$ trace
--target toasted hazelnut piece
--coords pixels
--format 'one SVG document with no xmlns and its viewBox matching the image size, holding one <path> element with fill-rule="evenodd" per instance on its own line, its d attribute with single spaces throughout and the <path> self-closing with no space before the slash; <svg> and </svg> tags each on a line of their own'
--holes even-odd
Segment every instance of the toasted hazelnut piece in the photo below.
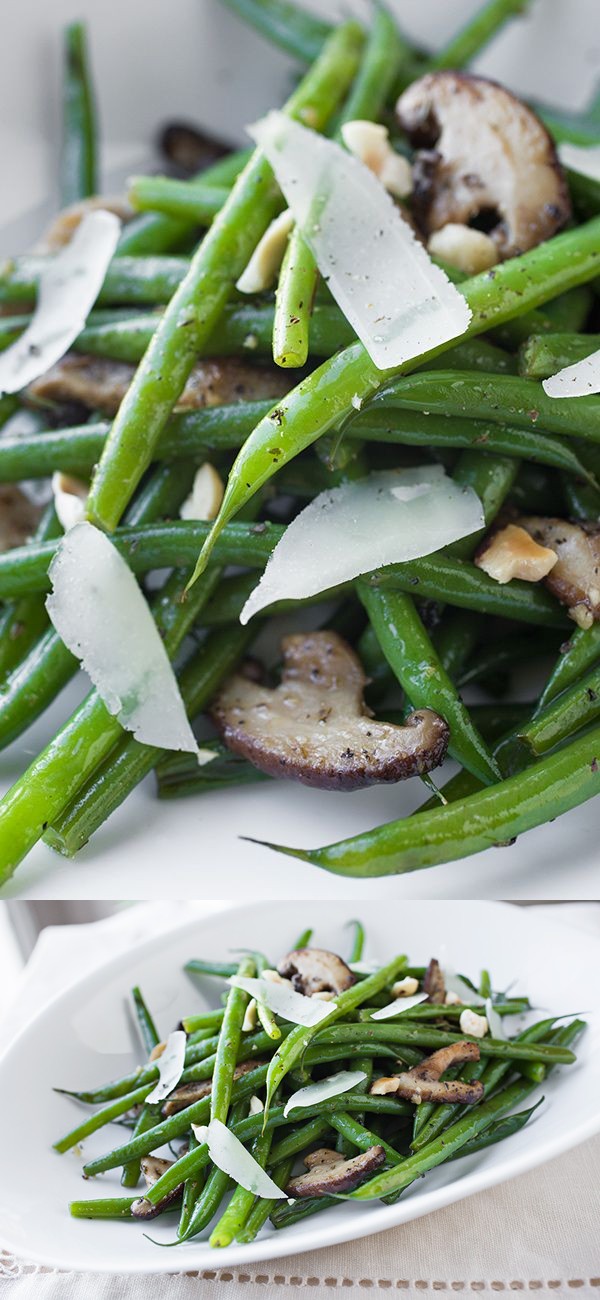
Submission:
<svg viewBox="0 0 600 1300">
<path fill-rule="evenodd" d="M 116 414 L 135 373 L 135 365 L 111 359 L 82 354 L 67 353 L 64 357 L 29 386 L 28 392 L 33 400 L 43 403 L 73 402 L 108 415 Z M 283 372 L 273 367 L 261 367 L 233 358 L 203 358 L 193 369 L 175 410 L 190 410 L 240 401 L 271 397 L 276 398 L 288 391 L 290 382 Z"/>
<path fill-rule="evenodd" d="M 308 997 L 326 993 L 336 995 L 353 985 L 356 978 L 344 961 L 333 952 L 312 947 L 308 947 L 291 951 L 282 958 L 277 966 L 280 975 L 290 980 L 295 991 Z"/>
<path fill-rule="evenodd" d="M 444 1001 L 444 1005 L 449 1006 L 453 1006 L 462 1005 L 462 1000 L 454 991 L 450 991 L 446 993 Z"/>
<path fill-rule="evenodd" d="M 489 1026 L 486 1016 L 476 1013 L 471 1009 L 467 1008 L 461 1013 L 459 1022 L 461 1032 L 469 1035 L 475 1038 L 483 1038 L 488 1032 Z"/>
<path fill-rule="evenodd" d="M 374 173 L 388 191 L 397 198 L 406 198 L 412 192 L 412 169 L 407 159 L 392 148 L 387 127 L 368 120 L 355 119 L 342 125 L 341 132 L 344 143 L 349 151 Z"/>
<path fill-rule="evenodd" d="M 355 1188 L 385 1162 L 385 1153 L 383 1147 L 376 1145 L 348 1160 L 335 1151 L 323 1148 L 308 1155 L 303 1161 L 310 1172 L 291 1179 L 285 1189 L 288 1196 L 302 1198 L 350 1191 Z"/>
<path fill-rule="evenodd" d="M 179 512 L 181 519 L 202 520 L 208 521 L 216 518 L 224 495 L 224 484 L 220 475 L 213 465 L 207 461 L 202 464 L 196 472 L 191 492 L 182 505 Z"/>
<path fill-rule="evenodd" d="M 419 981 L 415 978 L 411 976 L 407 976 L 400 980 L 394 983 L 391 988 L 391 992 L 394 999 L 412 996 L 417 993 L 419 986 Z"/>
<path fill-rule="evenodd" d="M 445 999 L 445 981 L 443 971 L 437 958 L 432 958 L 428 965 L 423 983 L 423 989 L 428 995 L 429 1002 L 439 1005 L 443 1004 Z"/>
<path fill-rule="evenodd" d="M 255 998 L 251 998 L 246 1007 L 244 1018 L 242 1025 L 242 1032 L 250 1032 L 255 1028 L 257 1021 L 257 1004 Z"/>
<path fill-rule="evenodd" d="M 261 978 L 269 982 L 290 987 L 292 987 L 292 983 L 290 979 L 284 978 L 280 975 L 278 971 L 270 968 L 267 968 L 261 972 Z"/>
<path fill-rule="evenodd" d="M 166 1048 L 166 1042 L 162 1041 L 155 1045 L 150 1052 L 148 1060 L 151 1063 L 156 1062 L 163 1054 Z"/>
<path fill-rule="evenodd" d="M 83 219 L 88 213 L 100 210 L 109 211 L 125 223 L 135 215 L 133 209 L 124 197 L 95 195 L 77 202 L 62 210 L 53 220 L 32 251 L 38 254 L 50 254 L 56 252 L 68 244 Z"/>
<path fill-rule="evenodd" d="M 52 476 L 52 489 L 57 517 L 65 532 L 85 518 L 85 507 L 89 493 L 89 486 L 77 477 L 57 471 Z"/>
<path fill-rule="evenodd" d="M 335 632 L 321 631 L 288 636 L 282 643 L 284 666 L 280 685 L 273 689 L 247 681 L 239 673 L 227 679 L 212 704 L 211 715 L 228 748 L 243 755 L 259 769 L 271 775 L 296 780 L 315 787 L 349 791 L 380 782 L 394 782 L 435 768 L 445 756 L 449 734 L 445 721 L 428 708 L 410 714 L 403 726 L 374 721 L 367 711 L 362 697 L 367 678 L 353 650 Z"/>
<path fill-rule="evenodd" d="M 236 284 L 237 290 L 245 294 L 254 294 L 269 289 L 272 285 L 282 262 L 289 236 L 294 225 L 294 218 L 290 209 L 286 209 L 272 220 L 256 247 L 248 263 Z"/>
<path fill-rule="evenodd" d="M 545 578 L 557 562 L 557 555 L 553 550 L 539 544 L 523 527 L 511 523 L 489 535 L 482 543 L 476 554 L 474 563 L 501 585 L 515 578 L 532 582 L 538 582 Z"/>
<path fill-rule="evenodd" d="M 452 1066 L 466 1062 L 479 1060 L 480 1055 L 479 1046 L 470 1042 L 458 1042 L 440 1049 L 409 1070 L 397 1075 L 376 1080 L 370 1088 L 371 1095 L 394 1094 L 418 1105 L 425 1101 L 460 1103 L 470 1105 L 479 1101 L 483 1095 L 483 1084 L 479 1081 L 465 1082 L 458 1079 L 442 1080 L 441 1075 Z"/>
<path fill-rule="evenodd" d="M 18 486 L 12 484 L 0 485 L 0 553 L 8 551 L 27 542 L 35 530 L 40 519 L 40 508 L 33 503 Z"/>
<path fill-rule="evenodd" d="M 600 620 L 600 525 L 573 523 L 554 517 L 527 516 L 519 520 L 520 525 L 539 543 L 550 548 L 558 556 L 557 561 L 545 580 L 545 584 L 561 603 L 567 606 L 570 617 L 582 628 L 589 628 L 593 622 Z"/>
<path fill-rule="evenodd" d="M 569 219 L 571 211 L 567 185 L 553 142 L 542 123 L 526 105 L 498 83 L 479 77 L 453 71 L 440 71 L 425 75 L 405 90 L 397 104 L 398 121 L 413 145 L 419 149 L 414 166 L 413 213 L 427 235 L 451 223 L 467 224 L 479 216 L 489 217 L 493 225 L 488 232 L 502 259 L 518 254 L 553 236 Z"/>
<path fill-rule="evenodd" d="M 461 223 L 449 222 L 440 230 L 433 232 L 429 238 L 427 247 L 430 254 L 469 275 L 477 274 L 495 265 L 499 259 L 497 247 L 492 239 L 483 232 Z"/>
</svg>

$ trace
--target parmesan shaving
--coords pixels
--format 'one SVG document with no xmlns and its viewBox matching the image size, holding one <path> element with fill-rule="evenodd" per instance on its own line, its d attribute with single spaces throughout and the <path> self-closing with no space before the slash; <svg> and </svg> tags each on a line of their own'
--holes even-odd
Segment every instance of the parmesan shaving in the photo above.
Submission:
<svg viewBox="0 0 600 1300">
<path fill-rule="evenodd" d="M 293 1109 L 311 1106 L 348 1091 L 352 1089 L 365 1080 L 367 1076 L 364 1071 L 357 1070 L 353 1071 L 340 1071 L 301 1088 L 292 1094 L 285 1104 L 284 1111 L 285 1118 Z"/>
<path fill-rule="evenodd" d="M 508 1039 L 504 1028 L 503 1019 L 494 1008 L 492 999 L 488 997 L 485 1003 L 485 1015 L 488 1023 L 490 1035 L 495 1039 L 504 1040 Z"/>
<path fill-rule="evenodd" d="M 187 1037 L 184 1031 L 176 1030 L 168 1036 L 165 1048 L 158 1061 L 159 1078 L 156 1087 L 147 1095 L 146 1104 L 155 1104 L 165 1099 L 177 1085 L 180 1079 L 184 1068 Z"/>
<path fill-rule="evenodd" d="M 74 526 L 61 541 L 49 570 L 53 591 L 46 603 L 50 619 L 66 646 L 80 661 L 110 713 L 143 744 L 192 753 L 203 763 L 210 761 L 213 753 L 198 749 L 166 651 L 144 596 L 127 564 L 105 534 L 86 521 Z"/>
<path fill-rule="evenodd" d="M 547 396 L 554 398 L 563 398 L 588 396 L 600 393 L 600 350 L 596 350 L 588 356 L 575 363 L 563 368 L 550 377 L 542 381 L 542 387 Z"/>
<path fill-rule="evenodd" d="M 207 1138 L 210 1157 L 214 1165 L 232 1178 L 237 1186 L 241 1186 L 258 1197 L 269 1199 L 286 1199 L 285 1193 L 268 1175 L 233 1133 L 219 1119 L 213 1119 L 209 1125 Z"/>
<path fill-rule="evenodd" d="M 318 266 L 332 294 L 377 367 L 382 370 L 393 368 L 465 333 L 472 315 L 465 299 L 430 258 L 379 179 L 363 164 L 340 146 L 278 112 L 272 112 L 249 129 L 249 133 L 264 151 L 295 219 L 312 250 Z"/>
<path fill-rule="evenodd" d="M 558 144 L 558 155 L 563 166 L 570 170 L 595 181 L 600 181 L 600 145 L 581 146 L 568 142 L 563 142 Z"/>
<path fill-rule="evenodd" d="M 311 1027 L 326 1019 L 337 1004 L 333 1002 L 325 1002 L 302 995 L 285 984 L 273 983 L 264 979 L 251 978 L 239 976 L 233 976 L 227 981 L 231 986 L 240 988 L 272 1011 L 289 1022 L 307 1027 Z"/>
<path fill-rule="evenodd" d="M 40 275 L 36 307 L 29 325 L 20 338 L 0 355 L 0 392 L 11 393 L 20 391 L 60 360 L 83 328 L 87 317 L 96 300 L 117 245 L 122 223 L 115 215 L 103 210 L 89 212 L 77 228 L 71 240 L 60 253 L 49 258 Z"/>
<path fill-rule="evenodd" d="M 428 993 L 418 993 L 410 996 L 397 998 L 392 1002 L 372 1013 L 371 1020 L 384 1020 L 399 1016 L 409 1010 L 428 999 Z"/>
<path fill-rule="evenodd" d="M 264 573 L 241 612 L 240 621 L 244 624 L 260 610 L 280 599 L 308 597 L 388 564 L 408 561 L 431 553 L 483 527 L 485 522 L 479 498 L 471 488 L 461 486 L 446 476 L 442 466 L 430 465 L 423 467 L 373 473 L 363 480 L 348 483 L 320 494 L 296 516 L 273 551 Z"/>
</svg>

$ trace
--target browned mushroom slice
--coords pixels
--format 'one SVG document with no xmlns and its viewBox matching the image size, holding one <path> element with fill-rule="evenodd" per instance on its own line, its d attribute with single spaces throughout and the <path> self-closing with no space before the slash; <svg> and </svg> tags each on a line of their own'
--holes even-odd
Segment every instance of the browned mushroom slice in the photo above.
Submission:
<svg viewBox="0 0 600 1300">
<path fill-rule="evenodd" d="M 31 385 L 28 390 L 31 398 L 39 402 L 76 402 L 109 415 L 116 413 L 130 385 L 135 369 L 131 364 L 101 357 L 69 353 Z M 176 409 L 187 410 L 238 402 L 280 397 L 289 389 L 291 380 L 276 367 L 260 367 L 232 358 L 207 358 L 196 365 L 190 376 Z"/>
<path fill-rule="evenodd" d="M 173 1191 L 162 1198 L 157 1204 L 153 1204 L 144 1197 L 139 1198 L 131 1205 L 131 1213 L 133 1217 L 150 1220 L 156 1217 L 172 1205 L 176 1203 L 181 1194 L 182 1188 L 181 1183 Z M 166 1171 L 173 1165 L 174 1161 L 168 1160 L 153 1156 L 146 1156 L 140 1161 L 147 1188 L 152 1187 Z"/>
<path fill-rule="evenodd" d="M 291 779 L 320 788 L 349 791 L 376 783 L 395 782 L 432 769 L 443 761 L 450 733 L 444 720 L 427 708 L 409 715 L 403 727 L 372 720 L 362 699 L 366 680 L 361 664 L 351 648 L 335 632 L 323 631 L 289 636 L 282 641 L 284 667 L 280 685 L 273 690 L 250 681 L 238 673 L 226 680 L 211 708 L 212 717 L 228 748 L 243 755 L 259 769 L 271 775 Z"/>
<path fill-rule="evenodd" d="M 40 518 L 40 508 L 32 503 L 16 484 L 0 485 L 0 553 L 10 550 L 27 542 L 35 530 Z"/>
<path fill-rule="evenodd" d="M 173 1091 L 162 1108 L 162 1115 L 167 1116 L 175 1114 L 210 1094 L 212 1085 L 212 1080 L 185 1083 Z M 234 1081 L 251 1071 L 266 1063 L 263 1059 L 254 1058 L 239 1064 L 235 1067 L 233 1077 Z"/>
<path fill-rule="evenodd" d="M 441 1075 L 452 1066 L 480 1060 L 480 1049 L 476 1043 L 465 1041 L 452 1044 L 437 1051 L 414 1067 L 395 1076 L 380 1078 L 373 1083 L 370 1090 L 372 1095 L 394 1094 L 417 1105 L 425 1101 L 473 1105 L 482 1099 L 484 1089 L 480 1080 L 465 1082 L 457 1079 L 442 1080 Z"/>
<path fill-rule="evenodd" d="M 502 258 L 514 256 L 553 236 L 568 220 L 571 213 L 567 184 L 552 141 L 543 124 L 526 105 L 503 87 L 487 79 L 453 71 L 442 71 L 425 75 L 403 92 L 397 104 L 399 123 L 417 149 L 414 171 L 413 210 L 421 227 L 429 234 L 451 223 L 483 222 Z"/>
<path fill-rule="evenodd" d="M 423 989 L 428 995 L 429 1002 L 439 1005 L 443 1005 L 445 1001 L 446 993 L 444 974 L 439 962 L 436 958 L 432 958 L 427 968 L 423 983 Z"/>
<path fill-rule="evenodd" d="M 538 542 L 554 551 L 559 558 L 544 580 L 545 584 L 561 603 L 567 606 L 569 614 L 581 628 L 590 628 L 593 622 L 600 620 L 600 525 L 577 524 L 553 517 L 528 516 L 518 520 L 519 524 Z"/>
<path fill-rule="evenodd" d="M 160 133 L 159 142 L 160 149 L 172 166 L 172 171 L 184 178 L 205 169 L 220 158 L 231 152 L 230 146 L 209 134 L 204 130 L 189 123 L 177 121 L 166 125 Z"/>
<path fill-rule="evenodd" d="M 348 1192 L 355 1188 L 384 1163 L 385 1155 L 383 1147 L 376 1145 L 355 1157 L 347 1160 L 336 1151 L 324 1148 L 318 1150 L 303 1158 L 309 1172 L 291 1179 L 285 1189 L 288 1196 L 300 1198 L 313 1197 L 330 1194 Z"/>
<path fill-rule="evenodd" d="M 327 992 L 338 994 L 355 983 L 355 976 L 343 960 L 333 952 L 316 948 L 301 948 L 288 953 L 278 964 L 278 972 L 282 977 L 290 979 L 295 990 L 304 995 L 309 997 L 316 993 Z"/>
</svg>

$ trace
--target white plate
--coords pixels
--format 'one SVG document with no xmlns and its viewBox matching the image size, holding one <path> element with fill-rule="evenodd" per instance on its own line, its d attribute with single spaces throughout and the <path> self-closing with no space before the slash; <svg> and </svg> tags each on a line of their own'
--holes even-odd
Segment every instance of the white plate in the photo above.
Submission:
<svg viewBox="0 0 600 1300">
<path fill-rule="evenodd" d="M 254 1244 L 214 1253 L 204 1241 L 194 1241 L 175 1251 L 162 1251 L 145 1239 L 141 1224 L 71 1220 L 66 1207 L 69 1199 L 121 1195 L 118 1170 L 83 1184 L 78 1176 L 83 1161 L 124 1141 L 124 1130 L 116 1126 L 85 1141 L 85 1154 L 56 1155 L 50 1144 L 75 1125 L 82 1112 L 74 1103 L 50 1091 L 52 1084 L 78 1088 L 91 1087 L 131 1069 L 140 1059 L 127 1005 L 130 986 L 139 982 L 157 1019 L 160 1033 L 167 1033 L 183 1014 L 217 1003 L 223 986 L 213 980 L 189 981 L 180 966 L 195 954 L 217 959 L 242 946 L 262 946 L 275 960 L 306 925 L 316 925 L 315 941 L 346 952 L 349 940 L 344 927 L 354 910 L 335 903 L 316 904 L 297 901 L 293 904 L 248 905 L 181 926 L 162 938 L 150 938 L 71 987 L 28 1025 L 0 1063 L 0 1094 L 11 1125 L 4 1125 L 0 1179 L 0 1244 L 19 1255 L 56 1267 L 118 1273 L 201 1269 L 279 1257 L 354 1239 L 406 1222 L 535 1167 L 600 1131 L 600 957 L 598 941 L 577 930 L 537 919 L 507 904 L 414 902 L 382 908 L 372 901 L 359 909 L 369 936 L 364 958 L 388 958 L 402 949 L 420 964 L 447 943 L 447 961 L 475 977 L 483 965 L 491 970 L 496 988 L 517 980 L 517 991 L 526 992 L 537 1007 L 565 1013 L 594 1008 L 589 1027 L 577 1048 L 578 1063 L 555 1071 L 544 1087 L 545 1102 L 525 1130 L 488 1150 L 433 1171 L 411 1188 L 397 1205 L 343 1205 L 278 1233 L 268 1227 Z M 173 1218 L 153 1221 L 151 1234 L 161 1241 L 173 1239 Z"/>
<path fill-rule="evenodd" d="M 520 839 L 515 846 L 409 876 L 366 882 L 348 881 L 241 841 L 242 834 L 309 847 L 328 843 L 405 814 L 420 803 L 422 790 L 416 781 L 394 788 L 377 787 L 351 796 L 313 791 L 285 781 L 166 804 L 156 803 L 151 779 L 126 802 L 74 863 L 65 862 L 39 844 L 2 894 L 7 898 L 114 898 L 124 891 L 136 898 L 185 897 L 194 892 L 235 897 L 244 891 L 249 872 L 261 896 L 292 898 L 307 893 L 316 898 L 434 897 L 590 898 L 597 892 L 598 801 Z M 214 0 L 103 0 L 20 1 L 6 16 L 11 53 L 0 80 L 0 146 L 6 178 L 0 204 L 0 253 L 7 255 L 32 243 L 55 203 L 59 124 L 59 38 L 61 23 L 79 15 L 88 21 L 110 183 L 143 164 L 158 124 L 177 115 L 201 121 L 232 137 L 241 138 L 240 128 L 285 96 L 294 65 Z M 600 43 L 593 41 L 598 0 L 535 0 L 527 17 L 511 24 L 475 64 L 477 70 L 505 81 L 513 88 L 576 110 L 586 104 L 600 71 Z M 410 34 L 425 45 L 443 43 L 478 6 L 481 0 L 390 0 Z M 0 792 L 10 785 L 68 715 L 78 694 L 71 688 L 36 726 L 0 757 Z M 324 13 L 364 11 L 366 0 L 320 0 Z"/>
</svg>

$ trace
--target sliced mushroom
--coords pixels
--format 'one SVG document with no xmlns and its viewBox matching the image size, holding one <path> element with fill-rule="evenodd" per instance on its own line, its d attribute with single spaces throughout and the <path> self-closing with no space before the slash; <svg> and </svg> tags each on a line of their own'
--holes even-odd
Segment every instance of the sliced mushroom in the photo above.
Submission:
<svg viewBox="0 0 600 1300">
<path fill-rule="evenodd" d="M 135 369 L 131 364 L 106 358 L 68 353 L 65 357 L 32 384 L 28 391 L 32 399 L 43 403 L 76 402 L 109 415 L 116 413 L 130 385 Z M 234 358 L 208 358 L 196 364 L 175 409 L 188 410 L 244 400 L 250 401 L 269 397 L 278 398 L 288 391 L 291 382 L 283 372 L 273 367 L 254 366 Z"/>
<path fill-rule="evenodd" d="M 292 951 L 282 958 L 278 965 L 278 971 L 281 976 L 290 980 L 295 991 L 308 997 L 324 992 L 338 994 L 355 983 L 355 976 L 343 960 L 336 954 L 330 951 L 307 947 Z"/>
<path fill-rule="evenodd" d="M 476 1043 L 466 1041 L 455 1043 L 440 1049 L 411 1069 L 394 1076 L 378 1079 L 372 1085 L 370 1091 L 372 1095 L 394 1094 L 417 1105 L 427 1101 L 471 1105 L 481 1100 L 484 1090 L 481 1080 L 467 1082 L 456 1079 L 442 1080 L 441 1075 L 451 1067 L 467 1062 L 478 1061 L 480 1057 L 480 1049 Z"/>
<path fill-rule="evenodd" d="M 37 254 L 50 254 L 56 252 L 70 242 L 73 235 L 83 219 L 90 212 L 99 210 L 110 211 L 126 224 L 135 214 L 133 210 L 125 198 L 120 196 L 92 196 L 63 209 L 53 220 L 33 250 Z"/>
<path fill-rule="evenodd" d="M 568 610 L 569 615 L 582 628 L 590 628 L 595 621 L 600 620 L 600 525 L 572 523 L 555 517 L 526 516 L 517 521 L 535 541 L 555 552 L 558 560 L 545 579 L 545 585 Z"/>
<path fill-rule="evenodd" d="M 335 632 L 323 631 L 289 636 L 282 641 L 284 667 L 280 685 L 273 689 L 249 681 L 238 673 L 226 680 L 211 708 L 212 717 L 228 748 L 244 756 L 258 768 L 271 775 L 296 780 L 314 787 L 348 791 L 376 783 L 393 782 L 433 769 L 443 761 L 450 733 L 444 720 L 431 710 L 422 709 L 409 715 L 403 727 L 372 720 L 362 699 L 366 681 L 362 666 L 351 648 Z"/>
<path fill-rule="evenodd" d="M 177 1201 L 181 1195 L 182 1185 L 180 1184 L 173 1191 L 162 1198 L 157 1204 L 153 1204 L 144 1197 L 139 1198 L 131 1205 L 131 1213 L 133 1217 L 148 1220 L 155 1218 Z M 146 1183 L 147 1188 L 151 1188 L 174 1162 L 153 1156 L 146 1156 L 141 1161 L 141 1167 Z"/>
<path fill-rule="evenodd" d="M 415 158 L 413 212 L 427 235 L 451 223 L 468 224 L 479 219 L 495 244 L 500 258 L 512 257 L 553 236 L 569 220 L 571 209 L 566 181 L 553 143 L 545 127 L 528 106 L 503 87 L 487 79 L 453 71 L 430 73 L 413 83 L 397 101 L 399 123 L 419 152 Z"/>
<path fill-rule="evenodd" d="M 159 148 L 172 166 L 172 171 L 179 175 L 186 177 L 203 170 L 230 152 L 230 146 L 209 134 L 202 129 L 191 124 L 182 122 L 168 123 L 162 130 L 159 139 Z"/>
<path fill-rule="evenodd" d="M 18 486 L 10 484 L 0 485 L 0 553 L 10 550 L 27 542 L 35 530 L 40 518 L 40 508 L 33 503 Z"/>
<path fill-rule="evenodd" d="M 211 1079 L 202 1081 L 185 1083 L 174 1090 L 164 1104 L 162 1110 L 162 1114 L 167 1117 L 182 1110 L 210 1094 L 212 1085 Z M 233 1074 L 233 1079 L 236 1080 L 266 1063 L 263 1059 L 253 1058 L 237 1065 Z"/>
<path fill-rule="evenodd" d="M 355 1188 L 384 1163 L 385 1155 L 383 1147 L 376 1145 L 348 1160 L 334 1150 L 322 1148 L 305 1157 L 304 1162 L 309 1172 L 291 1179 L 285 1189 L 288 1196 L 300 1198 L 314 1197 L 335 1193 L 349 1192 Z"/>
<path fill-rule="evenodd" d="M 439 962 L 436 958 L 432 958 L 427 968 L 423 983 L 423 989 L 428 995 L 429 1002 L 439 1005 L 444 1004 L 446 994 L 444 974 Z"/>
</svg>

